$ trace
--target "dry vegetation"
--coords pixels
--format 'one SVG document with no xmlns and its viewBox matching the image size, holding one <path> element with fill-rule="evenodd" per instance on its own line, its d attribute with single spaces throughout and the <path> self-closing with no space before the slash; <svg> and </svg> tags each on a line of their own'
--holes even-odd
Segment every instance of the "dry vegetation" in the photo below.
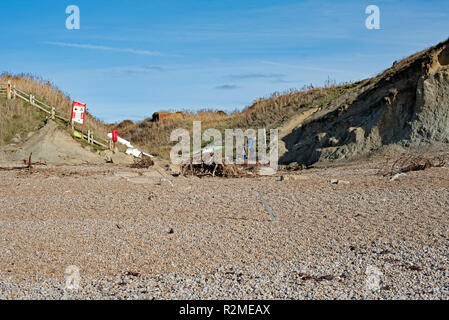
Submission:
<svg viewBox="0 0 449 320">
<path fill-rule="evenodd" d="M 174 143 L 170 143 L 170 133 L 177 128 L 192 129 L 193 121 L 201 121 L 202 129 L 215 128 L 223 132 L 228 128 L 239 128 L 243 129 L 252 128 L 267 128 L 265 129 L 277 128 L 299 111 L 315 106 L 326 107 L 339 97 L 357 88 L 359 84 L 348 84 L 338 85 L 328 82 L 321 88 L 310 86 L 305 87 L 300 90 L 292 90 L 282 93 L 274 93 L 270 97 L 256 100 L 253 104 L 242 111 L 238 111 L 228 114 L 221 111 L 203 110 L 195 113 L 189 112 L 183 112 L 183 118 L 169 119 L 158 122 L 154 122 L 149 118 L 137 123 L 127 120 L 115 126 L 119 134 L 144 150 L 150 153 L 164 158 L 168 157 L 171 147 Z"/>
<path fill-rule="evenodd" d="M 9 79 L 19 89 L 27 93 L 31 93 L 38 99 L 66 114 L 68 118 L 70 117 L 72 100 L 68 95 L 64 93 L 51 83 L 42 79 L 27 74 L 13 75 L 4 73 L 0 75 L 0 83 L 6 83 Z M 5 142 L 9 140 L 11 136 L 22 131 L 34 130 L 35 127 L 43 122 L 46 117 L 36 111 L 34 107 L 30 106 L 20 99 L 17 99 L 6 102 L 2 99 L 2 109 L 6 110 L 4 121 L 0 121 L 0 139 Z M 87 119 L 86 126 L 101 137 L 105 138 L 109 130 L 107 126 L 91 115 L 87 113 Z"/>
<path fill-rule="evenodd" d="M 19 100 L 11 100 L 7 101 L 5 97 L 0 97 L 0 106 L 2 111 L 0 125 L 0 146 L 7 143 L 18 134 L 25 133 L 36 130 L 42 125 L 45 118 L 38 110 Z"/>
<path fill-rule="evenodd" d="M 98 135 L 103 137 L 113 128 L 118 129 L 119 135 L 128 140 L 141 149 L 152 154 L 165 158 L 169 157 L 169 151 L 174 143 L 170 143 L 170 133 L 177 128 L 192 129 L 193 121 L 201 121 L 203 130 L 210 128 L 215 128 L 223 132 L 227 128 L 266 128 L 267 130 L 280 127 L 299 111 L 317 107 L 321 109 L 331 109 L 344 108 L 350 100 L 363 93 L 386 85 L 401 73 L 407 73 L 410 67 L 431 69 L 448 62 L 449 58 L 448 50 L 443 51 L 443 43 L 404 59 L 375 77 L 358 82 L 338 85 L 329 80 L 320 89 L 311 85 L 298 90 L 294 89 L 281 93 L 274 93 L 270 97 L 257 99 L 253 104 L 242 111 L 237 111 L 227 114 L 221 111 L 203 110 L 195 113 L 183 111 L 182 118 L 165 119 L 155 123 L 150 117 L 137 123 L 127 120 L 115 125 L 106 125 L 88 114 L 87 119 L 88 126 Z M 48 82 L 29 75 L 21 75 L 15 76 L 3 73 L 0 77 L 0 82 L 6 82 L 9 78 L 19 88 L 34 95 L 48 104 L 56 107 L 61 111 L 69 113 L 71 109 L 71 99 L 52 84 Z M 34 112 L 25 110 L 26 106 L 17 102 L 8 103 L 8 110 L 5 116 L 6 121 L 0 122 L 0 137 L 4 140 L 22 129 L 14 121 L 13 117 L 21 116 L 21 120 L 16 122 L 24 126 L 35 127 Z M 22 121 L 24 117 L 28 121 Z"/>
</svg>

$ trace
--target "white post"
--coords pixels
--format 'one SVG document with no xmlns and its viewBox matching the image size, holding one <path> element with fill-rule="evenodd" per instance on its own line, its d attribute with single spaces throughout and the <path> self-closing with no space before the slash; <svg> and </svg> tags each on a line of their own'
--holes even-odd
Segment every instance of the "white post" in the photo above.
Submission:
<svg viewBox="0 0 449 320">
<path fill-rule="evenodd" d="M 51 119 L 54 120 L 55 118 L 55 109 L 56 108 L 52 107 L 51 112 Z"/>
<path fill-rule="evenodd" d="M 13 94 L 13 99 L 17 98 L 16 97 L 16 86 L 14 83 L 12 92 Z"/>
<path fill-rule="evenodd" d="M 7 99 L 10 100 L 11 98 L 11 90 L 12 92 L 11 88 L 12 90 L 11 85 L 11 80 L 8 80 L 7 89 Z"/>
</svg>

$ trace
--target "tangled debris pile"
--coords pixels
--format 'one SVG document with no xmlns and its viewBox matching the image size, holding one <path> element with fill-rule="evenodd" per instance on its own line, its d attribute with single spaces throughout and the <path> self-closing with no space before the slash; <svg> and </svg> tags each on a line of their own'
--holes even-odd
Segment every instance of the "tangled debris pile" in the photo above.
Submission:
<svg viewBox="0 0 449 320">
<path fill-rule="evenodd" d="M 399 174 L 407 173 L 413 171 L 419 171 L 434 167 L 443 167 L 449 164 L 449 154 L 445 154 L 432 157 L 418 156 L 404 156 L 398 159 L 390 166 L 388 166 L 388 161 L 384 168 L 379 171 L 379 174 L 383 176 L 393 176 Z"/>
<path fill-rule="evenodd" d="M 154 161 L 150 158 L 146 158 L 146 157 L 141 160 L 129 166 L 132 168 L 144 169 L 148 169 L 150 167 L 154 165 Z"/>
<path fill-rule="evenodd" d="M 296 162 L 293 162 L 289 164 L 285 167 L 286 172 L 287 171 L 301 171 L 307 169 L 307 166 L 303 164 L 301 164 L 301 165 Z"/>
<path fill-rule="evenodd" d="M 195 164 L 189 163 L 181 165 L 181 175 L 185 176 L 194 175 L 200 177 L 206 176 L 232 178 L 250 177 L 254 177 L 258 175 L 258 171 L 261 165 L 257 164 L 247 164 L 247 163 L 239 165 L 233 164 L 226 164 L 222 160 L 220 164 L 218 161 L 212 161 L 208 162 L 203 161 L 199 164 Z"/>
</svg>

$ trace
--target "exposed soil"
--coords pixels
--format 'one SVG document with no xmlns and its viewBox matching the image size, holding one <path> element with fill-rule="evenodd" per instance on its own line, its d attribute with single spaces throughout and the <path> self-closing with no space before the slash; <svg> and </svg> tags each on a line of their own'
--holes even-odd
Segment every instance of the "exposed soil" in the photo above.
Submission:
<svg viewBox="0 0 449 320">
<path fill-rule="evenodd" d="M 86 143 L 77 142 L 70 134 L 68 130 L 55 122 L 48 119 L 47 124 L 35 133 L 31 133 L 22 140 L 18 139 L 14 143 L 0 148 L 0 162 L 7 163 L 22 161 L 28 158 L 31 153 L 33 154 L 33 160 L 49 164 L 64 165 L 95 164 L 104 164 L 108 159 L 117 164 L 122 164 L 133 163 L 133 157 L 124 154 L 120 152 L 112 152 L 108 150 L 101 152 L 96 150 L 91 146 Z"/>
<path fill-rule="evenodd" d="M 386 148 L 405 148 L 425 145 L 444 144 L 449 151 L 449 40 L 434 47 L 405 59 L 375 78 L 366 80 L 332 100 L 328 105 L 304 117 L 290 133 L 281 136 L 286 149 L 281 149 L 280 163 L 296 162 L 300 164 L 310 165 L 319 162 L 347 160 L 355 160 L 381 152 Z M 285 131 L 281 126 L 281 131 L 289 132 L 292 126 L 287 122 Z"/>
</svg>

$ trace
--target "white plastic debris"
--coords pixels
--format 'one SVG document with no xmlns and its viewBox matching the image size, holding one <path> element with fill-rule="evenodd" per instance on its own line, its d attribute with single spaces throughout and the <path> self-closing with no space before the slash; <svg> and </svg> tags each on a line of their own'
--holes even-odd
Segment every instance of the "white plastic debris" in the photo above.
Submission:
<svg viewBox="0 0 449 320">
<path fill-rule="evenodd" d="M 265 176 L 274 175 L 277 171 L 274 169 L 270 167 L 263 167 L 259 169 L 258 174 L 261 175 Z"/>
<path fill-rule="evenodd" d="M 133 155 L 135 157 L 140 157 L 142 156 L 142 152 L 139 150 L 135 148 L 128 148 L 125 153 L 129 155 Z"/>
<path fill-rule="evenodd" d="M 148 157 L 153 158 L 154 156 L 144 152 L 142 152 L 142 154 Z"/>
<path fill-rule="evenodd" d="M 146 153 L 142 152 L 136 148 L 134 148 L 130 142 L 118 136 L 117 141 L 118 142 L 128 147 L 128 148 L 125 152 L 126 154 L 131 155 L 138 158 L 142 157 L 142 155 L 144 155 L 151 158 L 155 157 L 151 155 Z M 112 133 L 108 133 L 108 135 L 107 136 L 112 139 Z"/>
</svg>

